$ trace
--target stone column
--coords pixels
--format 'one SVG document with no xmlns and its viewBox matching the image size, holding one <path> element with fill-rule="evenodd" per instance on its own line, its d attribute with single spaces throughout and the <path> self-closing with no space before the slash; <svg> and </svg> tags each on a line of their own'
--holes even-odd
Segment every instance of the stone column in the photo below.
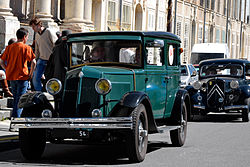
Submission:
<svg viewBox="0 0 250 167">
<path fill-rule="evenodd" d="M 34 16 L 35 18 L 35 10 L 34 6 L 35 8 L 34 2 L 35 4 L 35 0 L 30 0 L 30 4 L 29 2 L 30 6 L 29 9 L 28 20 L 31 20 Z"/>
<path fill-rule="evenodd" d="M 18 20 L 20 20 L 20 21 L 25 19 L 26 15 L 26 1 L 20 1 L 20 0 L 18 1 L 14 0 L 10 0 L 10 7 L 12 8 L 12 12 L 17 18 L 18 16 Z"/>
<path fill-rule="evenodd" d="M 35 16 L 40 18 L 43 23 L 43 24 L 45 27 L 49 27 L 50 28 L 55 30 L 53 31 L 58 31 L 59 29 L 59 28 L 55 22 L 53 21 L 51 13 L 51 0 L 36 0 L 34 1 L 35 3 L 35 10 L 33 9 L 35 12 Z"/>
<path fill-rule="evenodd" d="M 2 50 L 7 44 L 10 38 L 16 38 L 16 32 L 20 27 L 20 23 L 17 18 L 16 16 L 15 18 L 11 12 L 12 10 L 10 7 L 10 1 L 8 0 L 0 0 L 0 50 Z"/>
<path fill-rule="evenodd" d="M 52 19 L 56 22 L 60 22 L 61 21 L 60 16 L 60 6 L 61 0 L 52 0 L 51 4 L 52 8 L 51 6 L 51 12 L 53 16 Z"/>
<path fill-rule="evenodd" d="M 91 18 L 92 16 L 92 0 L 85 0 L 84 3 L 84 21 L 87 26 L 89 29 L 90 30 L 94 30 L 94 26 Z"/>
<path fill-rule="evenodd" d="M 83 0 L 66 0 L 65 3 L 65 19 L 62 21 L 64 22 L 61 27 L 61 29 L 69 29 L 73 31 L 74 32 L 79 32 L 86 31 L 86 24 L 85 26 L 83 15 L 84 13 L 83 8 L 84 10 L 84 5 Z"/>
</svg>

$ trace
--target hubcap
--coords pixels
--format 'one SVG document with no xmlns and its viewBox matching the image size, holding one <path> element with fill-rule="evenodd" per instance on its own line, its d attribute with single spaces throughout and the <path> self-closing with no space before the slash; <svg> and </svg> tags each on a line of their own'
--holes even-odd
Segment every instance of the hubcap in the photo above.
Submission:
<svg viewBox="0 0 250 167">
<path fill-rule="evenodd" d="M 181 118 L 181 122 L 180 135 L 183 140 L 185 137 L 185 128 L 187 124 L 187 122 L 184 117 L 185 117 L 184 113 L 182 111 Z"/>
<path fill-rule="evenodd" d="M 144 143 L 145 139 L 145 136 L 146 138 L 148 134 L 147 130 L 145 130 L 142 122 L 140 121 L 142 120 L 139 120 L 138 133 L 139 139 L 138 143 L 139 141 L 138 145 L 139 143 L 138 147 L 139 145 L 139 152 L 143 152 L 142 151 L 145 146 L 145 141 Z"/>
</svg>

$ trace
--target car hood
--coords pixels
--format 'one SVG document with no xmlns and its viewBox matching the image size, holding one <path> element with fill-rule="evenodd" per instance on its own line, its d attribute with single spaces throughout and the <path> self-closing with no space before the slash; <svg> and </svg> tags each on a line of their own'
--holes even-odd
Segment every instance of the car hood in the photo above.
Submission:
<svg viewBox="0 0 250 167">
<path fill-rule="evenodd" d="M 189 76 L 182 76 L 180 77 L 181 81 L 185 81 L 189 79 Z"/>
<path fill-rule="evenodd" d="M 100 78 L 106 74 L 113 75 L 133 75 L 133 71 L 131 69 L 118 67 L 111 66 L 113 67 L 108 66 L 110 67 L 96 66 L 86 66 L 82 67 L 82 70 L 81 70 L 84 76 L 84 77 L 99 78 Z"/>
</svg>

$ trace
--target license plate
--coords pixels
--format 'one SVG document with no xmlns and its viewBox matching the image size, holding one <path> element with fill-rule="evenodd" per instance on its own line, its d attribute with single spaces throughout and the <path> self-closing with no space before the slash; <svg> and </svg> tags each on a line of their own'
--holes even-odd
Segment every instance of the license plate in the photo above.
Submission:
<svg viewBox="0 0 250 167">
<path fill-rule="evenodd" d="M 89 136 L 89 132 L 88 130 L 72 129 L 54 129 L 53 137 L 58 138 L 71 138 L 75 139 L 88 138 Z"/>
<path fill-rule="evenodd" d="M 81 138 L 85 138 L 89 136 L 89 132 L 87 131 L 79 130 L 81 131 L 78 131 L 80 139 Z"/>
</svg>

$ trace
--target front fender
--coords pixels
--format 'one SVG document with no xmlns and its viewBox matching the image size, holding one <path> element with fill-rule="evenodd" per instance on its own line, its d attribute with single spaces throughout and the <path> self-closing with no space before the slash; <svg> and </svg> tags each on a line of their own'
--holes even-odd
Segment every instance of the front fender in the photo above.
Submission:
<svg viewBox="0 0 250 167">
<path fill-rule="evenodd" d="M 120 101 L 119 106 L 123 107 L 127 107 L 132 109 L 130 111 L 135 108 L 140 104 L 143 103 L 146 108 L 146 110 L 148 118 L 149 133 L 154 133 L 158 132 L 157 128 L 153 114 L 152 108 L 149 97 L 143 92 L 135 91 L 131 92 L 126 93 Z"/>
<path fill-rule="evenodd" d="M 191 111 L 191 107 L 190 103 L 191 105 L 190 97 L 187 90 L 183 89 L 181 89 L 177 92 L 173 108 L 171 114 L 170 120 L 169 122 L 172 126 L 172 124 L 179 125 L 181 124 L 181 117 L 182 107 L 185 102 L 187 110 L 188 118 L 189 116 Z"/>
<path fill-rule="evenodd" d="M 21 96 L 19 101 L 18 103 L 18 107 L 23 109 L 21 116 L 22 117 L 41 117 L 41 113 L 44 109 L 48 109 L 52 111 L 54 117 L 55 115 L 54 110 L 45 93 L 41 92 L 30 92 Z"/>
<path fill-rule="evenodd" d="M 244 98 L 249 98 L 250 96 L 250 86 L 241 86 L 240 89 L 243 94 L 242 94 L 241 98 L 246 99 Z"/>
<path fill-rule="evenodd" d="M 147 95 L 143 92 L 139 92 L 133 91 L 135 92 L 130 92 L 126 93 L 120 101 L 120 105 L 125 106 L 130 108 L 134 108 L 136 107 L 145 99 L 149 101 L 149 99 Z"/>
</svg>

